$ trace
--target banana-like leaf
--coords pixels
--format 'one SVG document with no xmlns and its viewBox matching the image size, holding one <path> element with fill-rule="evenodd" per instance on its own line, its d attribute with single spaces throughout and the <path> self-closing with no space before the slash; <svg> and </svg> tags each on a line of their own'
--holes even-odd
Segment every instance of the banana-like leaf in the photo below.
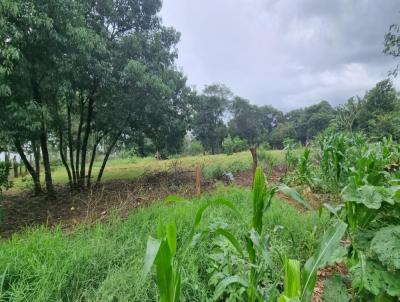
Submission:
<svg viewBox="0 0 400 302">
<path fill-rule="evenodd" d="M 280 184 L 278 187 L 278 191 L 282 192 L 282 193 L 291 198 L 299 203 L 304 207 L 309 210 L 313 209 L 312 208 L 308 202 L 294 189 L 290 187 L 285 184 Z"/>
<path fill-rule="evenodd" d="M 340 220 L 339 220 L 326 231 L 322 239 L 319 247 L 315 254 L 310 258 L 307 261 L 304 266 L 303 274 L 303 288 L 301 296 L 301 301 L 308 301 L 312 294 L 314 287 L 316 283 L 317 275 L 317 270 L 331 262 L 331 257 L 336 254 L 336 250 L 339 246 L 340 241 L 345 233 L 347 226 L 347 224 Z"/>
</svg>

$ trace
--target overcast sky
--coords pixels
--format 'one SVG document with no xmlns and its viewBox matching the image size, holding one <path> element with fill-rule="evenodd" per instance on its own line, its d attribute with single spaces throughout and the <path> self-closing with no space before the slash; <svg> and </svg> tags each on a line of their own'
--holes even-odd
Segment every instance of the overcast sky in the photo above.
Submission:
<svg viewBox="0 0 400 302">
<path fill-rule="evenodd" d="M 222 83 L 228 86 L 235 94 L 248 99 L 253 103 L 261 105 L 268 104 L 285 111 L 327 100 L 333 105 L 346 101 L 350 96 L 357 95 L 363 96 L 365 91 L 387 76 L 388 71 L 396 65 L 396 61 L 382 53 L 384 37 L 390 24 L 400 21 L 400 0 L 164 0 L 161 15 L 165 25 L 172 26 L 182 34 L 181 41 L 178 46 L 179 52 L 178 64 L 187 76 L 190 84 L 202 89 L 205 84 Z M 395 86 L 400 87 L 398 79 Z"/>
</svg>

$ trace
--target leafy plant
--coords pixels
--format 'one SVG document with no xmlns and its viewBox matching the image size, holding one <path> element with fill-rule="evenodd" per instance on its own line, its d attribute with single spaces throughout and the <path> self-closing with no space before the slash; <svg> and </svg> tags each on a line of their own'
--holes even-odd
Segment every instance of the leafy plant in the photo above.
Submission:
<svg viewBox="0 0 400 302">
<path fill-rule="evenodd" d="M 278 302 L 293 301 L 310 301 L 317 279 L 317 270 L 325 266 L 334 262 L 344 256 L 346 251 L 339 245 L 340 241 L 345 233 L 347 226 L 344 222 L 339 220 L 329 228 L 325 233 L 320 243 L 319 247 L 312 257 L 307 260 L 302 270 L 300 268 L 300 262 L 292 259 L 286 259 L 284 265 L 285 272 L 284 287 L 285 285 L 284 292 L 279 298 Z"/>
<path fill-rule="evenodd" d="M 13 186 L 11 181 L 9 181 L 9 175 L 11 167 L 11 164 L 8 162 L 0 162 L 0 193 L 1 193 L 3 189 L 8 189 Z"/>
<path fill-rule="evenodd" d="M 270 207 L 272 199 L 276 192 L 276 188 L 267 188 L 265 177 L 260 167 L 258 167 L 255 174 L 253 188 L 251 228 L 244 237 L 245 244 L 244 247 L 239 243 L 242 241 L 237 238 L 225 228 L 221 228 L 220 235 L 224 236 L 230 242 L 235 249 L 239 258 L 238 262 L 242 263 L 243 268 L 248 268 L 236 275 L 224 275 L 220 278 L 214 294 L 214 300 L 218 299 L 225 293 L 229 292 L 229 287 L 234 286 L 238 286 L 237 293 L 243 301 L 264 301 L 268 291 L 265 287 L 265 270 L 270 260 L 268 237 L 263 234 L 263 216 L 266 210 Z M 220 259 L 219 267 L 224 263 L 224 259 Z"/>
<path fill-rule="evenodd" d="M 176 227 L 174 223 L 170 223 L 166 227 L 165 235 L 162 231 L 158 234 L 159 238 L 157 239 L 150 237 L 147 243 L 146 257 L 145 258 L 143 276 L 146 277 L 150 270 L 154 262 L 156 266 L 157 276 L 157 284 L 159 289 L 160 299 L 161 302 L 171 302 L 180 301 L 181 289 L 181 274 L 180 272 L 181 268 L 179 262 L 175 262 L 176 248 L 177 248 Z"/>
<path fill-rule="evenodd" d="M 145 278 L 154 264 L 156 267 L 156 279 L 160 297 L 160 302 L 175 302 L 180 301 L 182 278 L 181 273 L 183 260 L 190 247 L 194 245 L 205 232 L 196 233 L 200 224 L 203 214 L 208 207 L 218 205 L 223 205 L 238 213 L 236 209 L 231 202 L 221 198 L 209 201 L 199 208 L 194 219 L 194 222 L 188 238 L 182 245 L 182 253 L 180 258 L 176 258 L 177 248 L 177 232 L 175 223 L 168 223 L 164 231 L 162 225 L 159 223 L 157 238 L 149 237 L 147 244 L 146 252 L 144 261 L 143 276 Z M 169 196 L 165 199 L 169 202 L 181 202 L 185 200 L 175 196 Z M 224 235 L 229 239 L 233 239 L 225 230 L 215 230 L 215 232 Z"/>
<path fill-rule="evenodd" d="M 229 134 L 224 140 L 223 139 L 222 145 L 224 152 L 225 153 L 229 155 L 234 154 L 232 153 L 243 151 L 247 149 L 248 145 L 247 141 L 237 136 L 232 138 Z"/>
</svg>

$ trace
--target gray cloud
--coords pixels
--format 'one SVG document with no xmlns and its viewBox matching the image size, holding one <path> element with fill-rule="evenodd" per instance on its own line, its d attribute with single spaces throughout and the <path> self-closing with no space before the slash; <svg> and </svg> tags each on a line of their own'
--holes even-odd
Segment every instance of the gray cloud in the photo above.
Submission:
<svg viewBox="0 0 400 302">
<path fill-rule="evenodd" d="M 388 71 L 396 65 L 396 61 L 382 54 L 384 35 L 391 23 L 400 22 L 400 2 L 396 0 L 333 0 L 329 1 L 309 0 L 164 0 L 163 9 L 161 15 L 166 25 L 172 26 L 182 33 L 179 49 L 178 65 L 182 67 L 189 79 L 189 83 L 201 89 L 204 85 L 217 82 L 226 84 L 236 94 L 246 98 L 257 104 L 270 104 L 282 110 L 288 110 L 326 100 L 335 105 L 344 101 L 354 95 L 362 95 L 376 83 L 386 77 Z"/>
</svg>

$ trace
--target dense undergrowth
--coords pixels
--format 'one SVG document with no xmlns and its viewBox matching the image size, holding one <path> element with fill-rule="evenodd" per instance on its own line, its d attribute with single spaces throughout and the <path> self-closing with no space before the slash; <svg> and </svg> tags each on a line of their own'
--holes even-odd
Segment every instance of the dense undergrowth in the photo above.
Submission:
<svg viewBox="0 0 400 302">
<path fill-rule="evenodd" d="M 251 192 L 240 187 L 219 188 L 213 196 L 206 195 L 200 198 L 171 206 L 165 202 L 155 203 L 132 214 L 127 220 L 113 219 L 107 223 L 100 223 L 90 227 L 82 226 L 69 235 L 59 229 L 51 231 L 44 227 L 30 230 L 13 236 L 11 240 L 2 243 L 0 247 L 0 273 L 1 301 L 156 301 L 158 295 L 154 278 L 142 278 L 143 261 L 148 235 L 155 234 L 156 224 L 175 221 L 179 233 L 178 244 L 188 236 L 195 212 L 212 197 L 222 196 L 231 199 L 245 218 L 251 217 Z M 265 215 L 265 228 L 271 235 L 271 241 L 283 254 L 305 260 L 312 252 L 315 246 L 314 238 L 320 234 L 327 222 L 327 216 L 319 217 L 317 211 L 303 214 L 287 204 L 278 200 L 273 200 L 270 210 Z M 195 249 L 190 250 L 190 256 L 185 258 L 182 274 L 183 278 L 182 294 L 189 301 L 205 301 L 214 295 L 213 288 L 209 283 L 211 265 L 209 257 L 212 239 L 200 241 Z M 247 226 L 240 222 L 235 214 L 221 206 L 205 212 L 202 223 L 206 225 L 212 222 L 223 221 L 228 224 L 234 233 L 243 234 Z M 281 270 L 279 260 L 274 258 L 277 272 Z"/>
</svg>

